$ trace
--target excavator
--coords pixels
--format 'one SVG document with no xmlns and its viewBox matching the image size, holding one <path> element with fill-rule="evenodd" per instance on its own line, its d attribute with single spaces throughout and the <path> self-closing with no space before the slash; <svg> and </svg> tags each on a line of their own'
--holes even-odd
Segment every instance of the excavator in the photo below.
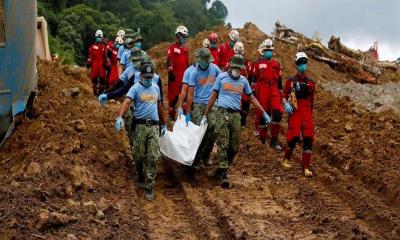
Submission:
<svg viewBox="0 0 400 240">
<path fill-rule="evenodd" d="M 47 38 L 47 25 L 44 19 L 37 17 L 37 4 L 36 0 L 0 0 L 0 148 L 4 145 L 6 140 L 10 137 L 15 127 L 15 119 L 20 116 L 27 117 L 32 114 L 33 108 L 33 104 L 37 87 L 37 74 L 36 61 L 37 57 L 45 59 L 49 59 L 49 50 Z"/>
</svg>

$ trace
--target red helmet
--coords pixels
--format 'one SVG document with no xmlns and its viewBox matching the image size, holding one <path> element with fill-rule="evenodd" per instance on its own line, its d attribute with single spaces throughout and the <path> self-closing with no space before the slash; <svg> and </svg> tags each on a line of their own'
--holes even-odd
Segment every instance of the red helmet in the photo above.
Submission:
<svg viewBox="0 0 400 240">
<path fill-rule="evenodd" d="M 214 33 L 212 33 L 208 36 L 210 37 L 208 38 L 210 42 L 214 41 L 218 42 L 218 34 Z"/>
</svg>

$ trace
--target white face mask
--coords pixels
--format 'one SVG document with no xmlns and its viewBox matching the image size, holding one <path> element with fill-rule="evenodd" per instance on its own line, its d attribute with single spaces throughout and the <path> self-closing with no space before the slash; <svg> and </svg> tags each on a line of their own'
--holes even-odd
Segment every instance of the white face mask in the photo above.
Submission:
<svg viewBox="0 0 400 240">
<path fill-rule="evenodd" d="M 231 72 L 233 77 L 235 78 L 239 78 L 241 74 L 241 71 L 237 69 L 232 69 Z"/>
</svg>

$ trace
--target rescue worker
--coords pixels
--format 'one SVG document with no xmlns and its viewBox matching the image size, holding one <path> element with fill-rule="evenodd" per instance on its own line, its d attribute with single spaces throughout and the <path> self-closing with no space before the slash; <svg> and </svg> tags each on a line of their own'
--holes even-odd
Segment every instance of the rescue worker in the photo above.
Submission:
<svg viewBox="0 0 400 240">
<path fill-rule="evenodd" d="M 105 66 L 106 62 L 106 47 L 103 43 L 102 45 L 103 33 L 101 30 L 97 30 L 95 34 L 95 39 L 96 39 L 95 43 L 90 46 L 87 61 L 87 66 L 91 68 L 89 76 L 91 80 L 92 84 L 93 94 L 96 96 L 104 91 L 107 83 Z"/>
<path fill-rule="evenodd" d="M 244 46 L 242 42 L 237 42 L 234 47 L 234 50 L 235 54 L 238 54 L 242 55 L 245 59 L 245 68 L 242 69 L 241 75 L 245 77 L 245 78 L 249 80 L 249 75 L 251 72 L 251 65 L 244 55 L 245 55 L 245 50 Z M 243 94 L 241 102 L 241 125 L 243 128 L 246 124 L 247 117 L 250 109 L 250 100 L 248 96 L 249 95 Z"/>
<path fill-rule="evenodd" d="M 169 114 L 170 120 L 174 120 L 175 116 L 175 111 L 176 105 L 178 100 L 182 85 L 183 76 L 186 69 L 189 65 L 189 56 L 188 49 L 185 44 L 186 44 L 188 36 L 188 29 L 184 26 L 178 26 L 175 32 L 176 39 L 176 43 L 169 46 L 167 56 L 168 82 L 168 94 L 169 110 Z"/>
<path fill-rule="evenodd" d="M 227 171 L 239 149 L 241 125 L 240 122 L 240 107 L 241 97 L 243 93 L 249 95 L 251 103 L 253 104 L 256 109 L 263 113 L 263 115 L 265 122 L 269 123 L 271 120 L 268 114 L 264 111 L 262 107 L 254 96 L 248 80 L 240 74 L 242 69 L 245 68 L 243 56 L 237 54 L 231 59 L 228 72 L 221 73 L 217 78 L 213 88 L 213 92 L 211 96 L 202 119 L 201 124 L 207 124 L 208 115 L 217 100 L 217 109 L 215 115 L 216 143 L 218 147 L 218 151 L 217 158 L 219 162 L 219 167 L 216 174 L 219 176 L 221 187 L 225 188 L 229 188 L 230 185 Z"/>
<path fill-rule="evenodd" d="M 271 135 L 270 146 L 277 151 L 282 151 L 281 147 L 278 142 L 278 138 L 280 130 L 280 124 L 282 119 L 283 107 L 281 103 L 282 85 L 281 67 L 280 63 L 273 59 L 272 60 L 274 48 L 273 41 L 267 38 L 259 47 L 258 51 L 260 55 L 258 60 L 255 61 L 252 65 L 252 82 L 256 84 L 256 97 L 262 106 L 272 117 L 272 121 L 270 125 Z M 267 137 L 268 126 L 263 120 L 262 112 L 256 112 L 256 127 L 259 132 L 259 139 L 264 145 Z"/>
<path fill-rule="evenodd" d="M 221 70 L 225 71 L 229 69 L 228 63 L 229 65 L 230 60 L 233 56 L 235 54 L 233 48 L 237 41 L 238 42 L 240 40 L 239 33 L 237 30 L 232 30 L 229 34 L 229 42 L 227 42 L 221 45 L 220 48 L 220 60 L 219 65 Z"/>
<path fill-rule="evenodd" d="M 119 47 L 123 44 L 123 40 L 121 36 L 117 36 L 113 44 L 114 45 L 108 45 L 107 48 L 107 55 L 110 66 L 110 69 L 108 73 L 108 86 L 111 87 L 117 82 L 119 78 L 118 71 L 118 65 L 117 67 L 118 61 L 118 57 L 117 59 L 118 51 Z"/>
<path fill-rule="evenodd" d="M 302 137 L 303 147 L 303 151 L 301 161 L 301 165 L 304 171 L 304 175 L 311 178 L 313 174 L 310 168 L 311 164 L 312 151 L 314 136 L 314 129 L 313 110 L 315 90 L 315 82 L 307 75 L 308 57 L 304 52 L 298 52 L 295 58 L 295 62 L 298 71 L 296 75 L 287 80 L 285 83 L 282 100 L 284 104 L 285 112 L 289 114 L 288 123 L 288 128 L 286 136 L 287 144 L 285 151 L 284 159 L 282 164 L 285 169 L 291 169 L 290 160 L 296 145 L 300 141 L 300 137 Z"/>
<path fill-rule="evenodd" d="M 148 200 L 154 200 L 154 187 L 157 170 L 157 163 L 161 155 L 158 146 L 160 130 L 159 124 L 162 124 L 161 133 L 163 136 L 167 130 L 166 124 L 166 119 L 164 116 L 160 90 L 157 85 L 153 84 L 154 68 L 151 64 L 146 63 L 140 66 L 141 80 L 130 89 L 124 102 L 120 109 L 118 117 L 115 123 L 116 131 L 120 131 L 124 123 L 123 117 L 132 104 L 134 112 L 134 119 L 135 126 L 134 133 L 135 137 L 133 147 L 133 156 L 135 163 L 139 186 L 145 188 L 145 198 Z"/>
<path fill-rule="evenodd" d="M 208 102 L 213 91 L 213 86 L 217 77 L 221 72 L 218 66 L 212 63 L 213 59 L 208 48 L 200 48 L 196 50 L 195 55 L 197 66 L 190 75 L 188 86 L 189 86 L 187 98 L 186 100 L 187 104 L 186 115 L 185 120 L 187 124 L 191 121 L 195 124 L 200 125 L 203 116 Z M 194 168 L 198 168 L 201 158 L 206 165 L 213 165 L 210 156 L 214 143 L 215 122 L 213 117 L 214 111 L 211 111 L 209 116 L 208 127 L 198 151 L 197 152 L 194 163 L 193 162 Z"/>
<path fill-rule="evenodd" d="M 136 72 L 131 75 L 126 79 L 119 79 L 123 84 L 111 91 L 107 93 L 99 95 L 98 99 L 101 105 L 105 105 L 108 100 L 119 98 L 123 96 L 128 93 L 129 89 L 136 83 L 140 81 L 140 76 L 141 78 L 140 72 Z M 142 57 L 140 49 L 134 48 L 132 52 L 131 58 L 133 63 L 136 67 L 134 68 L 140 68 L 141 65 L 146 64 L 151 64 L 155 69 L 155 65 L 151 59 L 147 55 Z M 127 133 L 129 141 L 131 145 L 133 144 L 134 136 L 133 128 L 132 124 L 133 120 L 133 113 L 128 110 L 124 116 L 125 129 Z M 153 82 L 160 88 L 161 94 L 162 99 L 162 82 L 160 77 L 156 74 L 154 74 Z"/>
<path fill-rule="evenodd" d="M 214 59 L 213 63 L 218 66 L 220 66 L 221 49 L 219 45 L 218 44 L 218 35 L 215 33 L 211 33 L 208 38 L 210 45 L 209 49 Z"/>
<path fill-rule="evenodd" d="M 186 100 L 188 89 L 189 79 L 193 71 L 197 68 L 197 64 L 193 64 L 185 70 L 182 82 L 182 86 L 181 91 L 179 96 L 178 101 L 176 105 L 177 113 L 177 117 L 183 116 L 186 111 L 186 103 L 183 102 Z"/>
</svg>

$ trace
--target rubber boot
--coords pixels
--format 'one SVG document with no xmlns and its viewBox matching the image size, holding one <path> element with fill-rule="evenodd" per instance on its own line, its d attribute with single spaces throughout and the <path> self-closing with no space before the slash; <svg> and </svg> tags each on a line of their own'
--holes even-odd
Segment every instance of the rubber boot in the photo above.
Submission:
<svg viewBox="0 0 400 240">
<path fill-rule="evenodd" d="M 271 137 L 270 147 L 276 151 L 277 152 L 281 152 L 282 150 L 281 146 L 279 145 L 278 140 L 277 138 L 273 137 L 272 139 Z"/>
<path fill-rule="evenodd" d="M 291 165 L 289 160 L 285 158 L 282 163 L 282 167 L 283 166 L 285 170 L 287 170 L 291 169 L 292 166 Z"/>
<path fill-rule="evenodd" d="M 222 169 L 220 176 L 220 184 L 222 188 L 228 189 L 230 186 L 230 184 L 228 176 L 227 169 Z"/>
<path fill-rule="evenodd" d="M 303 151 L 302 157 L 301 164 L 304 170 L 304 175 L 307 177 L 312 177 L 313 175 L 312 171 L 310 169 L 311 160 L 312 152 L 310 151 L 305 151 L 304 153 Z"/>
<path fill-rule="evenodd" d="M 146 200 L 150 201 L 154 200 L 155 196 L 154 192 L 152 188 L 148 189 L 145 189 L 145 193 L 144 196 Z"/>
<path fill-rule="evenodd" d="M 282 151 L 282 149 L 278 142 L 278 137 L 280 130 L 280 123 L 278 122 L 273 122 L 271 125 L 270 132 L 271 130 L 271 140 L 270 145 L 274 150 L 278 152 Z"/>
<path fill-rule="evenodd" d="M 145 188 L 145 180 L 143 174 L 139 174 L 138 172 L 138 186 L 141 188 Z"/>
</svg>

